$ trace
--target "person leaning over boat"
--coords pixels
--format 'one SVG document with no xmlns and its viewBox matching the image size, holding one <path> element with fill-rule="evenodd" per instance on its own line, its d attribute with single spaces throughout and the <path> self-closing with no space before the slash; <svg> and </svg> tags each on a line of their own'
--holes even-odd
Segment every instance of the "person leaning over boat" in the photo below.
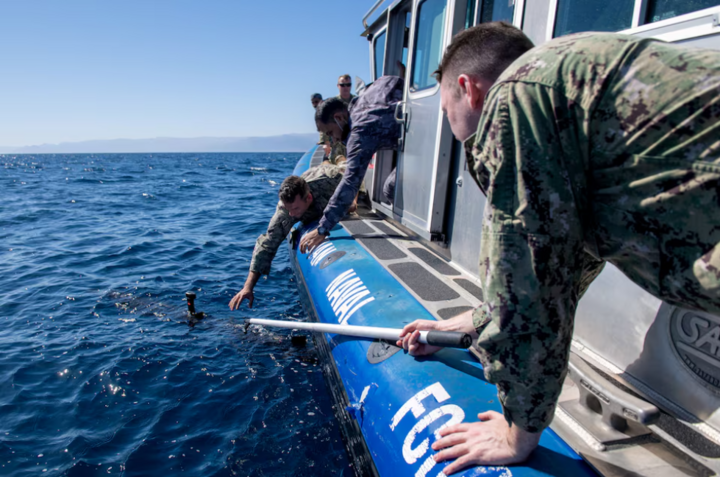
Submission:
<svg viewBox="0 0 720 477">
<path fill-rule="evenodd" d="M 441 86 L 441 103 L 456 137 L 466 139 L 476 132 L 468 162 L 474 178 L 487 197 L 482 227 L 479 275 L 486 300 L 475 311 L 445 322 L 416 321 L 404 328 L 401 345 L 413 355 L 429 354 L 435 350 L 417 343 L 418 329 L 462 329 L 475 334 L 487 380 L 496 384 L 505 416 L 489 411 L 480 415 L 480 422 L 458 424 L 439 431 L 442 438 L 433 444 L 436 461 L 457 459 L 443 470 L 447 475 L 470 465 L 503 465 L 523 461 L 537 445 L 541 432 L 551 421 L 565 375 L 578 299 L 606 262 L 613 263 L 638 285 L 669 304 L 720 314 L 720 51 L 696 49 L 618 34 L 585 33 L 555 39 L 526 53 L 533 45 L 521 31 L 507 24 L 489 23 L 466 30 L 453 39 L 436 73 Z"/>
<path fill-rule="evenodd" d="M 339 93 L 336 97 L 342 101 L 345 105 L 349 107 L 350 103 L 356 96 L 351 93 L 352 81 L 350 75 L 347 74 L 339 76 L 337 85 Z M 328 157 L 329 162 L 333 164 L 340 164 L 346 160 L 347 153 L 345 144 L 341 141 L 334 141 L 324 133 L 319 133 L 325 136 L 329 141 L 331 145 L 331 151 Z"/>
<path fill-rule="evenodd" d="M 254 250 L 247 279 L 242 290 L 233 297 L 229 304 L 231 310 L 237 310 L 244 299 L 248 299 L 248 306 L 252 307 L 254 299 L 253 289 L 261 276 L 269 274 L 272 262 L 278 249 L 294 225 L 299 221 L 305 224 L 318 220 L 342 178 L 342 168 L 326 163 L 308 169 L 302 176 L 290 176 L 282 182 L 279 192 L 279 202 L 266 232 L 258 237 Z M 354 211 L 355 203 L 350 206 L 350 211 Z"/>
<path fill-rule="evenodd" d="M 336 142 L 340 141 L 347 146 L 346 168 L 343 178 L 327 206 L 317 229 L 306 234 L 301 241 L 300 250 L 304 253 L 312 250 L 326 239 L 331 229 L 340 221 L 357 195 L 373 155 L 378 150 L 396 148 L 400 134 L 400 126 L 394 117 L 396 104 L 402 100 L 404 79 L 393 76 L 382 76 L 366 88 L 362 95 L 353 100 L 349 109 L 345 103 L 337 98 L 331 98 L 323 102 L 316 110 L 316 122 L 318 130 L 327 134 Z"/>
</svg>

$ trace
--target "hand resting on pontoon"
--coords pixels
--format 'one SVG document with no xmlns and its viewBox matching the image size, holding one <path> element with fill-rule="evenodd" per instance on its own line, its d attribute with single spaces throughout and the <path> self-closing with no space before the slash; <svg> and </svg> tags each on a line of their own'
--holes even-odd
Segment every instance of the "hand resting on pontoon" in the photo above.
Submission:
<svg viewBox="0 0 720 477">
<path fill-rule="evenodd" d="M 507 465 L 523 462 L 537 446 L 541 433 L 529 433 L 515 425 L 511 426 L 501 413 L 493 411 L 487 411 L 478 415 L 479 422 L 462 423 L 446 427 L 439 431 L 441 438 L 432 444 L 432 449 L 438 453 L 433 457 L 437 463 L 455 459 L 452 463 L 442 470 L 445 475 L 453 474 L 469 467 L 480 465 L 484 466 Z M 451 319 L 443 321 L 425 320 L 417 320 L 404 327 L 397 344 L 412 356 L 423 356 L 432 354 L 442 348 L 419 343 L 420 330 L 462 331 L 468 333 L 475 339 L 479 336 L 473 326 L 471 310 Z"/>
</svg>

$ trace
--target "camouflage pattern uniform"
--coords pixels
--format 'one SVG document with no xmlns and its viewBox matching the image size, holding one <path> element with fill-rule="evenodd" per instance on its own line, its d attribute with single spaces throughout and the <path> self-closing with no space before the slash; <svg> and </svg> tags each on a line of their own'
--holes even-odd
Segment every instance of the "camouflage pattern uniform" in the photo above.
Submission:
<svg viewBox="0 0 720 477">
<path fill-rule="evenodd" d="M 331 164 L 338 165 L 338 159 L 340 159 L 340 162 L 344 162 L 347 156 L 347 152 L 345 144 L 340 141 L 331 141 L 332 145 L 332 148 L 328 159 Z"/>
<path fill-rule="evenodd" d="M 300 176 L 307 182 L 313 197 L 313 202 L 305 213 L 298 219 L 292 218 L 284 208 L 282 201 L 279 201 L 275 213 L 270 222 L 266 233 L 258 237 L 253 253 L 250 267 L 250 271 L 265 275 L 269 274 L 272 261 L 278 249 L 296 222 L 302 222 L 306 224 L 318 220 L 342 178 L 343 171 L 339 167 L 325 163 L 309 169 Z"/>
<path fill-rule="evenodd" d="M 616 34 L 580 34 L 556 39 L 528 52 L 510 66 L 488 91 L 469 163 L 475 179 L 488 197 L 481 234 L 480 273 L 486 301 L 472 314 L 487 379 L 496 384 L 507 420 L 532 433 L 549 425 L 566 371 L 576 306 L 585 289 L 607 261 L 613 263 L 638 285 L 668 303 L 720 314 L 720 51 L 689 48 Z"/>
<path fill-rule="evenodd" d="M 347 159 L 347 152 L 346 145 L 341 142 L 332 142 L 332 149 L 329 157 L 329 161 L 333 164 L 337 164 L 339 159 L 341 159 L 341 162 Z M 342 101 L 350 108 L 351 102 L 356 96 L 351 94 L 348 99 L 343 99 L 340 95 L 335 96 Z"/>
<path fill-rule="evenodd" d="M 330 231 L 345 214 L 358 192 L 374 153 L 382 149 L 396 149 L 400 133 L 400 126 L 394 118 L 396 104 L 402 100 L 404 83 L 402 78 L 394 76 L 383 76 L 367 87 L 361 96 L 354 100 L 350 106 L 350 124 L 351 130 L 347 140 L 346 171 L 340 184 L 325 210 L 318 226 Z"/>
<path fill-rule="evenodd" d="M 340 95 L 336 96 L 337 98 L 341 100 L 349 107 L 352 101 L 356 96 L 351 94 L 349 98 L 347 99 L 342 98 Z"/>
</svg>

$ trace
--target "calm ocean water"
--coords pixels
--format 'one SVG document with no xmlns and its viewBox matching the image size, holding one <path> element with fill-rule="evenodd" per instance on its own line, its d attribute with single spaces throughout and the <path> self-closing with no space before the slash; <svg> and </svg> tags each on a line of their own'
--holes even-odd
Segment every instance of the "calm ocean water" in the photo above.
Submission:
<svg viewBox="0 0 720 477">
<path fill-rule="evenodd" d="M 243 317 L 305 319 L 284 246 L 279 250 L 270 278 L 257 284 L 255 308 L 230 312 L 226 304 L 243 285 L 256 236 L 263 232 L 276 204 L 278 184 L 291 172 L 300 154 L 116 154 L 108 155 L 0 155 L 0 345 L 0 476 L 69 475 L 192 476 L 259 475 L 352 475 L 312 341 L 303 349 L 290 346 L 288 331 L 256 331 L 244 336 L 240 324 Z M 184 293 L 190 289 L 198 293 L 196 307 L 210 315 L 192 328 L 186 323 Z"/>
</svg>

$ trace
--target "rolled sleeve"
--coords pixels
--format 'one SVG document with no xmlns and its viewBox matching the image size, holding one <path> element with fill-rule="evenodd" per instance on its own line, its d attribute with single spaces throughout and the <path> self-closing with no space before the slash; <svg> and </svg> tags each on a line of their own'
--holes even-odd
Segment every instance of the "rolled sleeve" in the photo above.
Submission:
<svg viewBox="0 0 720 477">
<path fill-rule="evenodd" d="M 562 142 L 554 114 L 562 100 L 541 86 L 511 83 L 497 86 L 489 93 L 473 151 L 475 172 L 486 172 L 489 176 L 485 214 L 482 228 L 479 275 L 483 286 L 485 301 L 473 314 L 473 322 L 479 333 L 478 344 L 487 379 L 496 384 L 507 421 L 529 432 L 539 432 L 550 424 L 567 370 L 567 359 L 572 336 L 574 314 L 580 294 L 583 271 L 583 231 L 576 204 L 573 181 L 583 181 L 582 177 L 573 177 L 564 163 L 570 158 L 581 160 L 579 151 L 569 150 L 568 143 Z"/>
</svg>

